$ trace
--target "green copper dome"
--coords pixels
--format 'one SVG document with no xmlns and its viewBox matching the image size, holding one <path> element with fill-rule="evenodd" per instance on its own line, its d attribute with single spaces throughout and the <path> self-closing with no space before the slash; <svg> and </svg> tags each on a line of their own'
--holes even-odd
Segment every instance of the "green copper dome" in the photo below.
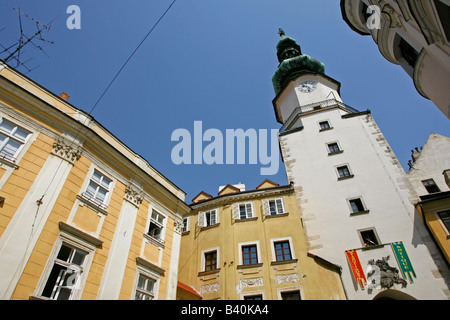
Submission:
<svg viewBox="0 0 450 320">
<path fill-rule="evenodd" d="M 290 80 L 302 73 L 316 73 L 325 74 L 325 67 L 323 63 L 314 59 L 308 55 L 301 53 L 301 49 L 294 39 L 284 36 L 284 32 L 280 29 L 281 40 L 277 43 L 277 56 L 280 63 L 272 79 L 273 86 L 276 94 L 278 94 L 287 83 Z"/>
</svg>

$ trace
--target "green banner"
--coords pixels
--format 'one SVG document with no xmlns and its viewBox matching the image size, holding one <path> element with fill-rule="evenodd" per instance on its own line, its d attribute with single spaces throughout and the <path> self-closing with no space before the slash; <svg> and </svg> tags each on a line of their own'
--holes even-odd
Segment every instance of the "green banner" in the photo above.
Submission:
<svg viewBox="0 0 450 320">
<path fill-rule="evenodd" d="M 391 246 L 397 260 L 399 266 L 401 270 L 402 274 L 405 279 L 408 277 L 410 283 L 413 283 L 412 275 L 416 279 L 416 275 L 403 243 L 401 241 L 399 242 L 395 242 L 391 243 Z"/>
</svg>

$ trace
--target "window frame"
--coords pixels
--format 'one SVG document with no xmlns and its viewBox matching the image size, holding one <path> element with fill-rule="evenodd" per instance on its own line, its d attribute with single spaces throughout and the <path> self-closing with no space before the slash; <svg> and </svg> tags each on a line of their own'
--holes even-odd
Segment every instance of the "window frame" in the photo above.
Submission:
<svg viewBox="0 0 450 320">
<path fill-rule="evenodd" d="M 256 244 L 250 244 L 241 247 L 242 261 L 242 265 L 247 265 L 245 266 L 251 265 L 255 265 L 259 263 L 258 256 L 258 249 Z M 247 253 L 246 250 L 250 250 Z M 248 260 L 248 263 L 246 263 L 246 260 Z M 253 251 L 254 248 L 254 253 Z M 254 259 L 253 257 L 254 254 Z"/>
<path fill-rule="evenodd" d="M 64 245 L 78 249 L 87 253 L 84 259 L 82 269 L 78 277 L 74 286 L 75 290 L 71 294 L 69 300 L 79 300 L 81 297 L 95 252 L 97 248 L 97 245 L 84 240 L 73 234 L 62 230 L 59 235 L 48 258 L 47 262 L 41 275 L 38 284 L 35 289 L 34 294 L 38 299 L 53 300 L 53 299 L 42 295 L 45 289 L 54 265 L 62 246 Z"/>
<path fill-rule="evenodd" d="M 218 208 L 214 208 L 207 210 L 198 212 L 198 224 L 200 228 L 204 228 L 217 225 L 219 224 L 219 213 Z M 214 223 L 211 223 L 211 214 L 214 210 L 214 215 L 215 219 Z M 209 217 L 208 219 L 208 215 L 209 213 Z"/>
<path fill-rule="evenodd" d="M 319 132 L 321 132 L 333 129 L 329 120 L 318 121 Z M 322 124 L 325 124 L 326 122 L 326 125 L 322 127 Z"/>
<path fill-rule="evenodd" d="M 17 164 L 19 156 L 33 134 L 33 132 L 14 122 L 9 120 L 4 117 L 0 117 L 0 133 L 6 137 L 4 141 L 0 143 L 0 158 L 4 161 L 8 163 Z M 10 155 L 3 151 L 3 150 L 10 140 L 12 140 L 20 144 L 13 155 Z M 13 128 L 10 133 L 2 129 L 2 125 L 4 122 L 9 123 Z M 20 129 L 25 133 L 27 133 L 26 138 L 22 139 L 13 135 Z"/>
<path fill-rule="evenodd" d="M 294 246 L 293 242 L 292 237 L 283 237 L 281 238 L 274 238 L 270 239 L 271 250 L 272 258 L 272 264 L 274 264 L 286 262 L 292 262 L 297 260 L 296 257 L 294 250 Z M 278 258 L 276 248 L 276 244 L 279 243 L 288 243 L 291 258 L 290 259 L 282 260 L 278 260 Z"/>
<path fill-rule="evenodd" d="M 155 296 L 154 288 L 155 289 L 157 281 L 156 279 L 145 274 L 141 272 L 141 273 L 138 274 L 138 279 L 136 285 L 134 297 L 134 300 L 154 300 Z M 144 288 L 139 287 L 141 278 L 146 278 L 144 279 L 145 285 L 145 287 L 147 287 L 147 283 L 149 280 L 152 284 L 152 290 L 150 291 Z M 143 296 L 141 297 L 150 297 L 150 299 L 137 299 L 138 295 L 138 294 Z"/>
<path fill-rule="evenodd" d="M 200 268 L 200 273 L 208 272 L 214 272 L 220 270 L 219 265 L 220 267 L 220 247 L 216 247 L 208 248 L 204 250 L 201 251 Z M 207 255 L 212 253 L 216 252 L 216 269 L 206 270 L 207 262 Z"/>
<path fill-rule="evenodd" d="M 433 178 L 427 178 L 429 179 L 421 180 L 422 184 L 426 190 L 429 194 L 440 192 L 441 192 L 440 188 L 438 187 Z M 429 188 L 435 188 L 436 191 L 430 191 Z M 431 182 L 433 183 L 430 183 Z"/>
<path fill-rule="evenodd" d="M 364 213 L 368 213 L 369 211 L 362 197 L 353 197 L 346 200 L 350 209 L 350 215 L 356 215 Z M 352 206 L 352 201 L 358 201 L 360 202 L 360 206 L 362 210 L 358 210 L 360 209 L 358 208 L 357 207 L 358 211 L 355 211 L 353 205 Z M 357 204 L 355 205 L 358 207 L 359 207 Z"/>
<path fill-rule="evenodd" d="M 253 202 L 243 202 L 237 204 L 237 207 L 239 215 L 239 219 L 242 220 L 251 218 L 255 217 L 254 211 Z M 245 215 L 243 218 L 241 210 L 241 206 L 243 206 L 245 211 Z M 248 208 L 250 208 L 250 214 L 249 216 Z"/>
<path fill-rule="evenodd" d="M 338 141 L 334 141 L 332 142 L 326 143 L 327 153 L 328 151 L 328 156 L 339 154 L 343 153 L 343 151 Z M 337 151 L 336 149 L 337 147 Z M 332 147 L 334 148 L 331 148 Z"/>
<path fill-rule="evenodd" d="M 361 229 L 357 230 L 357 231 L 359 238 L 363 247 L 364 248 L 368 249 L 369 248 L 375 248 L 381 245 L 382 243 L 374 227 L 372 227 L 370 228 Z M 363 233 L 365 233 L 366 232 L 372 232 L 375 239 L 377 243 L 371 244 L 373 245 L 368 245 L 364 239 Z"/>
<path fill-rule="evenodd" d="M 213 271 L 217 269 L 217 250 L 213 250 L 204 253 L 204 271 Z"/>
<path fill-rule="evenodd" d="M 115 179 L 112 178 L 110 174 L 105 174 L 105 171 L 100 169 L 93 165 L 86 176 L 86 178 L 81 190 L 83 190 L 78 198 L 87 204 L 93 206 L 97 210 L 105 214 L 107 213 L 107 210 L 115 184 Z M 108 188 L 104 198 L 102 201 L 99 200 L 87 193 L 91 182 L 99 187 L 96 190 L 96 195 L 99 189 L 100 188 L 107 189 L 101 186 L 97 181 L 93 180 L 95 173 L 101 174 L 101 179 L 100 184 L 104 177 L 105 178 L 110 181 L 108 185 Z"/>
<path fill-rule="evenodd" d="M 238 243 L 239 253 L 239 265 L 244 267 L 253 266 L 257 265 L 262 264 L 262 259 L 260 249 L 260 245 L 259 241 L 252 241 L 248 242 Z M 256 263 L 248 264 L 244 264 L 244 255 L 243 248 L 249 247 L 251 246 L 256 246 L 256 258 L 257 262 Z"/>
<path fill-rule="evenodd" d="M 136 295 L 138 291 L 143 291 L 138 288 L 139 283 L 139 279 L 141 275 L 153 281 L 154 281 L 153 288 L 153 296 L 151 300 L 158 300 L 159 288 L 161 275 L 155 271 L 152 270 L 146 267 L 142 264 L 141 263 L 137 263 L 135 278 L 132 293 L 130 300 L 136 300 Z"/>
<path fill-rule="evenodd" d="M 439 222 L 442 226 L 447 236 L 447 240 L 448 239 L 450 238 L 450 209 L 445 209 L 447 210 L 440 210 L 435 212 L 436 217 L 437 217 Z M 442 215 L 443 213 L 448 214 L 448 217 L 442 217 Z"/>
<path fill-rule="evenodd" d="M 146 235 L 152 239 L 153 239 L 160 243 L 164 243 L 165 235 L 165 229 L 167 218 L 164 214 L 160 213 L 160 211 L 155 209 L 156 208 L 151 208 L 150 210 L 149 217 L 149 221 L 147 229 Z M 153 216 L 154 212 L 157 216 L 158 217 L 162 217 L 162 221 L 156 220 Z M 156 235 L 152 234 L 152 230 L 157 230 L 155 229 L 157 228 L 159 231 L 158 235 Z M 152 228 L 152 224 L 153 225 L 157 227 L 155 228 Z"/>
<path fill-rule="evenodd" d="M 284 202 L 282 197 L 278 198 L 270 199 L 267 199 L 268 211 L 268 213 L 267 214 L 271 216 L 282 214 L 286 212 L 284 205 Z M 270 202 L 273 201 L 274 203 L 275 209 L 275 213 L 273 213 L 272 214 Z M 280 201 L 281 205 L 282 212 L 278 212 L 279 210 L 277 203 L 278 199 Z"/>
<path fill-rule="evenodd" d="M 287 261 L 292 260 L 292 251 L 290 247 L 290 243 L 289 240 L 284 240 L 282 241 L 278 241 L 274 242 L 275 257 L 277 262 Z M 281 251 L 282 259 L 279 259 L 279 257 L 277 245 L 281 245 Z M 288 253 L 286 254 L 285 251 L 285 246 L 287 243 L 287 247 Z M 288 255 L 287 254 L 289 255 L 289 259 L 284 255 Z"/>
<path fill-rule="evenodd" d="M 190 228 L 190 221 L 189 217 L 183 217 L 182 224 L 182 233 L 184 233 L 190 231 L 189 226 Z"/>
<path fill-rule="evenodd" d="M 353 173 L 348 164 L 340 164 L 342 165 L 335 166 L 335 170 L 338 177 L 338 181 L 347 179 L 352 178 L 354 177 Z M 341 168 L 346 168 L 348 174 L 343 174 L 345 175 L 341 176 L 340 169 L 343 169 Z"/>
</svg>

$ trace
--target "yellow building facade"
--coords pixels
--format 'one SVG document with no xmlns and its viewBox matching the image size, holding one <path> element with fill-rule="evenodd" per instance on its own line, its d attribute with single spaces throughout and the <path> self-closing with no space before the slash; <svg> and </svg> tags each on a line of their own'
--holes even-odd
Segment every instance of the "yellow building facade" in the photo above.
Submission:
<svg viewBox="0 0 450 320">
<path fill-rule="evenodd" d="M 184 201 L 185 193 L 105 129 L 88 114 L 72 106 L 64 95 L 57 96 L 5 64 L 0 62 L 0 269 L 0 299 L 176 299 L 178 262 L 181 237 L 182 217 L 191 210 Z"/>
<path fill-rule="evenodd" d="M 184 218 L 179 267 L 179 281 L 196 292 L 204 299 L 239 300 L 346 299 L 340 276 L 340 267 L 332 264 L 316 256 L 308 254 L 299 211 L 293 185 L 281 186 L 266 180 L 254 190 L 245 191 L 239 186 L 228 185 L 222 188 L 216 198 L 202 191 L 193 201 L 191 213 Z"/>
</svg>

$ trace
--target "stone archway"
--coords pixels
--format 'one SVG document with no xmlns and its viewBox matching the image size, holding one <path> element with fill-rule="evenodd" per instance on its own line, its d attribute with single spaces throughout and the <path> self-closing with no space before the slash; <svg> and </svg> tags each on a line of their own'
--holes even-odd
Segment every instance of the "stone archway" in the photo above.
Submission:
<svg viewBox="0 0 450 320">
<path fill-rule="evenodd" d="M 376 295 L 373 299 L 374 300 L 417 300 L 417 299 L 408 294 L 405 293 L 397 290 L 385 290 Z"/>
</svg>

